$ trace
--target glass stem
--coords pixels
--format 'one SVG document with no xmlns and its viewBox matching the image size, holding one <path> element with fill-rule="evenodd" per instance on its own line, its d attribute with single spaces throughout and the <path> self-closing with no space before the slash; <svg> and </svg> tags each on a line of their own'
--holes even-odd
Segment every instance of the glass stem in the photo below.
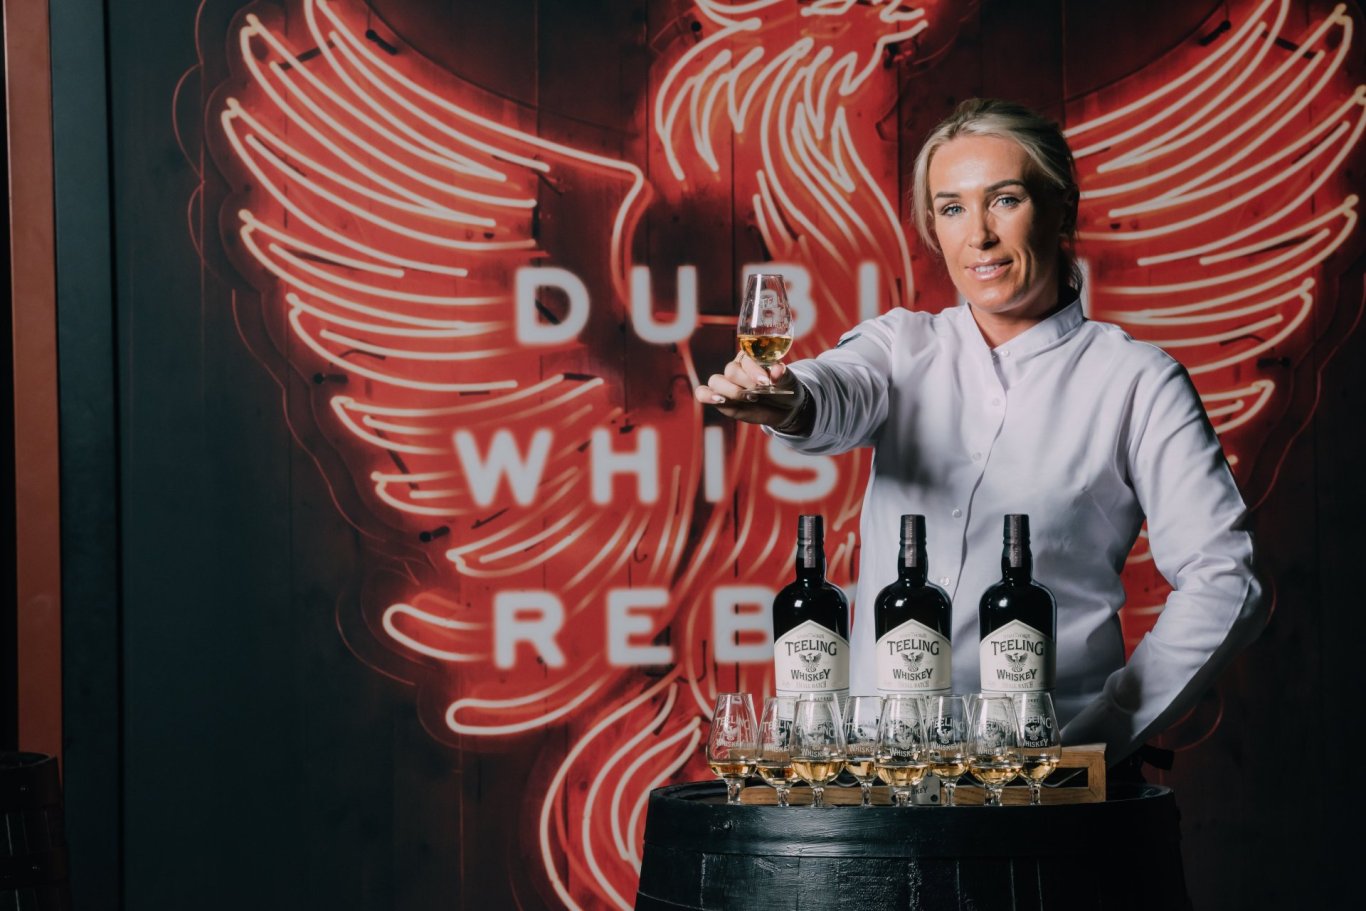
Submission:
<svg viewBox="0 0 1366 911">
<path fill-rule="evenodd" d="M 739 798 L 742 782 L 738 779 L 726 779 L 727 791 L 727 804 L 735 804 L 739 802 Z"/>
<path fill-rule="evenodd" d="M 823 796 L 824 786 L 812 786 L 813 800 L 812 807 L 823 807 Z"/>
<path fill-rule="evenodd" d="M 1041 782 L 1029 781 L 1030 791 L 1030 803 L 1037 806 L 1041 804 Z"/>
<path fill-rule="evenodd" d="M 988 786 L 985 790 L 986 797 L 985 802 L 986 806 L 1001 806 L 1001 794 L 995 789 Z"/>
<path fill-rule="evenodd" d="M 955 806 L 955 792 L 956 782 L 943 781 L 942 785 L 944 793 L 944 806 Z"/>
<path fill-rule="evenodd" d="M 861 782 L 861 807 L 871 807 L 871 792 L 872 782 Z"/>
<path fill-rule="evenodd" d="M 777 791 L 778 806 L 782 807 L 789 807 L 789 788 L 785 787 L 780 787 L 776 789 Z"/>
</svg>

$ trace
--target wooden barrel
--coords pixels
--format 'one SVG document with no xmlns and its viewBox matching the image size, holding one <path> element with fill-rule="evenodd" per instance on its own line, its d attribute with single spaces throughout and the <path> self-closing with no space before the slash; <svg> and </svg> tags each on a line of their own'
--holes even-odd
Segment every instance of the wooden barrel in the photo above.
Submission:
<svg viewBox="0 0 1366 911">
<path fill-rule="evenodd" d="M 930 911 L 1054 909 L 1058 911 L 1181 911 L 1190 909 L 1179 846 L 1179 815 L 1171 789 L 1152 785 L 1115 786 L 1105 802 L 1047 806 L 873 807 L 793 807 L 726 805 L 720 781 L 657 788 L 649 798 L 636 911 L 723 911 L 800 911 L 842 908 Z"/>
<path fill-rule="evenodd" d="M 71 904 L 68 874 L 62 791 L 55 757 L 32 752 L 2 752 L 0 756 L 0 907 L 9 911 L 69 911 Z"/>
</svg>

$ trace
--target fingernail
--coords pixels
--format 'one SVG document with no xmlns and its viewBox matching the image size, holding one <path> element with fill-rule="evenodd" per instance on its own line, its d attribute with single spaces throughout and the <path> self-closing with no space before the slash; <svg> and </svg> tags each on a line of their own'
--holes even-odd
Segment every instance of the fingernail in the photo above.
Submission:
<svg viewBox="0 0 1366 911">
<path fill-rule="evenodd" d="M 745 395 L 746 401 L 751 402 L 755 402 L 758 400 L 758 396 L 754 394 L 750 393 Z"/>
<path fill-rule="evenodd" d="M 722 404 L 726 402 L 726 400 L 723 396 L 717 395 L 713 395 L 713 402 L 717 404 Z"/>
</svg>

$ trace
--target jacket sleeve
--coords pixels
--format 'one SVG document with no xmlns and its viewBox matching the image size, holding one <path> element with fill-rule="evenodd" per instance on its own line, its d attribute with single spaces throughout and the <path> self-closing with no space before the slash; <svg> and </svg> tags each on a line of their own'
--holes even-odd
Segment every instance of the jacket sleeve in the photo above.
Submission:
<svg viewBox="0 0 1366 911">
<path fill-rule="evenodd" d="M 1151 405 L 1134 411 L 1128 448 L 1131 482 L 1147 521 L 1150 549 L 1157 568 L 1173 588 L 1154 627 L 1141 639 L 1126 665 L 1109 676 L 1100 696 L 1064 727 L 1063 736 L 1067 743 L 1104 742 L 1109 765 L 1125 758 L 1188 711 L 1238 651 L 1254 639 L 1263 628 L 1267 613 L 1262 590 L 1255 573 L 1253 539 L 1247 528 L 1247 510 L 1207 414 L 1183 366 L 1171 360 L 1150 389 L 1138 394 Z"/>
<path fill-rule="evenodd" d="M 888 408 L 888 388 L 895 332 L 887 320 L 877 318 L 863 322 L 840 338 L 838 345 L 814 358 L 795 362 L 788 367 L 804 388 L 813 412 L 813 424 L 809 434 L 802 436 L 779 433 L 770 429 L 764 429 L 797 451 L 815 455 L 839 454 L 869 444 L 886 419 Z"/>
</svg>

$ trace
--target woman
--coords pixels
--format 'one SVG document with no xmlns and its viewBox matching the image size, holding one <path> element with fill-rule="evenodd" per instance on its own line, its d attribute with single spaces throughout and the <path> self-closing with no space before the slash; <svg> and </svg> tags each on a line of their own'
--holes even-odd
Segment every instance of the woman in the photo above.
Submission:
<svg viewBox="0 0 1366 911">
<path fill-rule="evenodd" d="M 1081 275 L 1073 254 L 1078 196 L 1071 153 L 1058 126 L 1017 104 L 977 99 L 964 103 L 932 132 L 914 163 L 914 202 L 917 227 L 928 245 L 940 253 L 964 304 L 936 314 L 898 309 L 858 325 L 820 357 L 765 369 L 741 357 L 695 390 L 697 399 L 736 419 L 760 424 L 798 451 L 826 455 L 871 445 L 875 457 L 861 517 L 860 590 L 874 593 L 895 578 L 895 545 L 901 513 L 926 514 L 931 575 L 953 596 L 953 684 L 959 693 L 979 690 L 977 606 L 983 590 L 1000 577 L 1002 515 L 1029 514 L 1035 574 L 1058 601 L 1056 704 L 1065 743 L 1103 742 L 1113 767 L 1186 712 L 1227 661 L 1261 629 L 1264 611 L 1241 497 L 1201 402 L 1183 367 L 1158 347 L 1134 341 L 1118 327 L 1085 319 L 1079 298 Z M 1119 573 L 1146 517 L 1152 558 L 1173 589 L 1158 621 L 1126 662 L 1118 612 L 1125 599 Z M 851 691 L 872 692 L 872 611 L 855 609 Z M 755 399 L 747 390 L 771 382 L 796 394 Z"/>
</svg>

